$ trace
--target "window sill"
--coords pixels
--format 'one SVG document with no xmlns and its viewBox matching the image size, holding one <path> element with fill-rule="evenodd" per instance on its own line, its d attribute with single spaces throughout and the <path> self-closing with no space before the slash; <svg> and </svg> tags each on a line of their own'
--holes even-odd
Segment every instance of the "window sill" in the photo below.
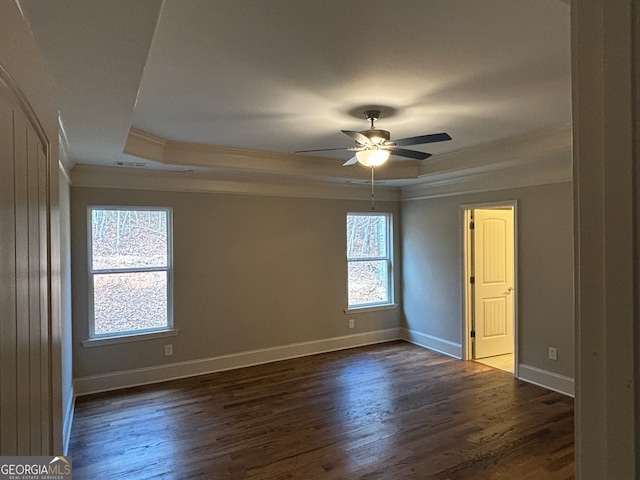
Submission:
<svg viewBox="0 0 640 480">
<path fill-rule="evenodd" d="M 389 310 L 396 309 L 398 306 L 397 302 L 392 304 L 371 305 L 359 307 L 349 307 L 343 311 L 344 313 L 349 315 L 353 314 L 366 313 L 374 311 Z"/>
<path fill-rule="evenodd" d="M 84 347 L 93 347 L 107 345 L 117 344 L 141 341 L 176 336 L 180 333 L 180 329 L 169 329 L 165 330 L 155 331 L 143 333 L 136 333 L 92 338 L 85 340 L 80 341 Z"/>
</svg>

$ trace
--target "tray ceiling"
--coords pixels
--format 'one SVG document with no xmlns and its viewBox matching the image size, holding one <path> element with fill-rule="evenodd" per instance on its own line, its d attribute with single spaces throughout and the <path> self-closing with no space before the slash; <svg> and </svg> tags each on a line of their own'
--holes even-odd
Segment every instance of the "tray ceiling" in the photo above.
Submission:
<svg viewBox="0 0 640 480">
<path fill-rule="evenodd" d="M 219 0 L 59 0 L 52 2 L 21 0 L 20 5 L 58 81 L 61 101 L 61 120 L 66 134 L 69 165 L 125 166 L 215 172 L 223 157 L 225 173 L 234 172 L 233 158 L 238 158 L 239 173 L 248 162 L 263 162 L 251 170 L 253 175 L 295 173 L 311 164 L 308 175 L 339 180 L 367 178 L 367 170 L 357 166 L 337 169 L 350 156 L 349 152 L 328 152 L 311 157 L 292 154 L 295 150 L 352 146 L 352 141 L 341 133 L 340 129 L 361 130 L 368 128 L 362 113 L 369 106 L 381 107 L 383 113 L 376 126 L 390 131 L 394 138 L 448 131 L 453 141 L 415 147 L 433 154 L 435 159 L 570 124 L 571 117 L 570 36 L 570 7 L 560 0 L 404 0 L 400 2 L 348 0 L 303 1 Z M 388 178 L 416 178 L 431 160 L 419 161 L 393 159 Z M 202 150 L 195 161 L 185 152 L 195 144 Z M 141 148 L 130 147 L 139 138 L 151 139 Z"/>
</svg>

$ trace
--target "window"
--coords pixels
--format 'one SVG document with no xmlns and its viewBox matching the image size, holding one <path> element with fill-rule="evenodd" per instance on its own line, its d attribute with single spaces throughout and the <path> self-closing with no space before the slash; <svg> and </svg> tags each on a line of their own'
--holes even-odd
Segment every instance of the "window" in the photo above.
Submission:
<svg viewBox="0 0 640 480">
<path fill-rule="evenodd" d="M 171 211 L 167 208 L 141 207 L 89 207 L 89 280 L 90 302 L 90 338 L 95 339 L 109 337 L 125 336 L 169 330 L 173 327 L 172 306 Z"/>
<path fill-rule="evenodd" d="M 350 308 L 358 308 L 369 306 L 387 305 L 393 302 L 391 249 L 391 215 L 383 213 L 348 213 L 347 218 L 347 251 L 348 273 L 348 304 Z"/>
</svg>

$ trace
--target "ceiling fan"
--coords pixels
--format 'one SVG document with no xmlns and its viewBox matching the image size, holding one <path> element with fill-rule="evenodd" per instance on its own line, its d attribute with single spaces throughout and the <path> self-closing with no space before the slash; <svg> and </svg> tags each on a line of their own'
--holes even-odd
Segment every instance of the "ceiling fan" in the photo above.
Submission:
<svg viewBox="0 0 640 480">
<path fill-rule="evenodd" d="M 380 116 L 380 110 L 368 110 L 363 113 L 365 117 L 370 123 L 370 129 L 361 131 L 341 130 L 344 134 L 355 140 L 356 145 L 352 147 L 296 151 L 295 153 L 309 153 L 313 152 L 345 150 L 355 152 L 354 156 L 342 165 L 346 166 L 359 163 L 367 167 L 375 167 L 381 165 L 387 161 L 391 155 L 420 160 L 428 159 L 431 154 L 399 147 L 405 146 L 432 143 L 451 140 L 450 136 L 446 133 L 431 134 L 392 140 L 388 131 L 375 128 L 375 122 Z"/>
</svg>

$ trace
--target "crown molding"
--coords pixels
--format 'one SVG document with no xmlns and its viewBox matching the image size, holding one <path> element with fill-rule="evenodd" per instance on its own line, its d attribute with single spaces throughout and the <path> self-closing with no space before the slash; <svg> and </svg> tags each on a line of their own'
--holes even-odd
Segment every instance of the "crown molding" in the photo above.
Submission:
<svg viewBox="0 0 640 480">
<path fill-rule="evenodd" d="M 402 200 L 412 200 L 477 192 L 501 190 L 548 184 L 569 182 L 573 179 L 571 125 L 558 125 L 530 134 L 484 145 L 442 156 L 422 168 L 418 179 L 410 185 L 402 187 Z"/>
<path fill-rule="evenodd" d="M 310 179 L 324 181 L 349 183 L 359 181 L 366 182 L 370 181 L 370 171 L 357 165 L 347 168 L 343 167 L 344 159 L 326 158 L 315 156 L 286 153 L 280 153 L 194 143 L 172 141 L 135 129 L 130 129 L 123 153 L 144 159 L 155 161 L 170 167 L 194 168 L 209 173 L 228 174 L 239 173 L 255 175 L 275 175 L 295 179 Z M 381 181 L 388 180 L 399 180 L 417 177 L 419 161 L 402 161 L 387 165 L 382 169 L 376 170 L 376 178 Z"/>
<path fill-rule="evenodd" d="M 486 192 L 491 192 L 563 183 L 571 183 L 573 178 L 559 178 L 555 175 L 549 174 L 539 176 L 534 174 L 530 175 L 522 176 L 518 173 L 512 177 L 514 181 L 506 183 L 495 179 L 497 178 L 488 174 L 481 174 L 465 178 L 454 184 L 450 182 L 443 185 L 432 186 L 423 184 L 415 186 L 407 187 L 401 189 L 401 201 L 411 201 Z"/>
<path fill-rule="evenodd" d="M 133 128 L 129 134 L 124 153 L 156 162 L 161 170 L 103 167 L 78 166 L 71 171 L 74 185 L 101 187 L 151 189 L 169 191 L 186 191 L 323 198 L 356 199 L 370 198 L 370 170 L 356 166 L 342 168 L 342 160 L 292 154 L 268 152 L 171 141 Z M 378 200 L 410 200 L 572 181 L 571 125 L 561 124 L 520 136 L 438 156 L 426 162 L 410 161 L 395 162 L 375 170 Z"/>
<path fill-rule="evenodd" d="M 251 177 L 244 175 L 221 175 L 171 171 L 128 168 L 106 167 L 78 164 L 71 170 L 71 177 L 74 187 L 106 188 L 165 191 L 268 196 L 350 200 L 371 200 L 371 186 L 329 182 L 289 181 L 285 179 L 269 177 Z M 375 201 L 400 201 L 400 188 L 376 185 L 375 194 Z"/>
<path fill-rule="evenodd" d="M 568 148 L 563 150 L 550 153 L 543 157 L 530 158 L 525 161 L 521 160 L 515 160 L 511 162 L 505 162 L 498 168 L 479 170 L 470 169 L 464 172 L 453 173 L 447 172 L 440 175 L 431 175 L 428 182 L 424 182 L 401 188 L 403 201 L 414 200 L 509 189 L 568 182 L 572 181 L 572 150 Z"/>
<path fill-rule="evenodd" d="M 482 144 L 472 148 L 441 155 L 423 164 L 419 170 L 418 177 L 422 181 L 428 181 L 434 175 L 441 175 L 447 172 L 458 172 L 465 171 L 472 172 L 494 170 L 520 163 L 525 164 L 553 153 L 570 150 L 572 146 L 572 133 L 570 124 L 561 124 L 500 141 Z"/>
<path fill-rule="evenodd" d="M 164 163 L 164 149 L 167 143 L 165 139 L 140 130 L 132 129 L 129 132 L 124 148 L 123 153 L 161 163 Z"/>
<path fill-rule="evenodd" d="M 65 182 L 70 185 L 72 184 L 71 177 L 71 176 L 68 169 L 67 168 L 61 160 L 58 161 L 58 162 L 60 177 L 64 179 Z"/>
</svg>

